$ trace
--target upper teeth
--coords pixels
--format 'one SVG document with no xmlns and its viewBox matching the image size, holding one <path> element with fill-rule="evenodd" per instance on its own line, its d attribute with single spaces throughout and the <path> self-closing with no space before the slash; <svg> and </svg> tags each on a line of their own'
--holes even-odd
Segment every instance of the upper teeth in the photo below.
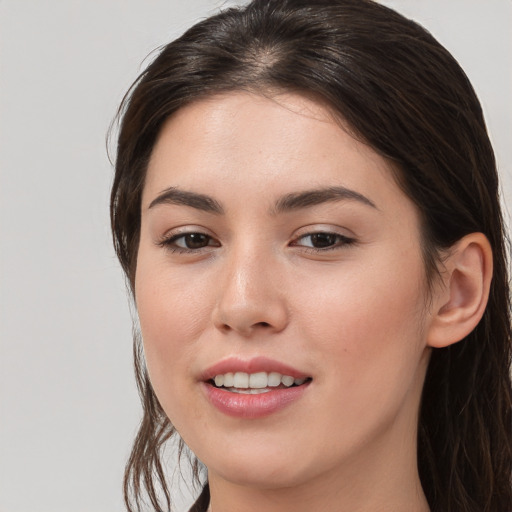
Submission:
<svg viewBox="0 0 512 512">
<path fill-rule="evenodd" d="M 285 375 L 275 372 L 261 372 L 249 374 L 244 372 L 236 372 L 217 375 L 214 378 L 215 385 L 219 387 L 222 386 L 230 388 L 240 388 L 244 389 L 248 388 L 259 389 L 270 387 L 276 387 L 282 384 L 287 387 L 294 385 L 292 384 L 301 385 L 306 381 L 306 378 L 295 378 L 291 376 Z"/>
</svg>

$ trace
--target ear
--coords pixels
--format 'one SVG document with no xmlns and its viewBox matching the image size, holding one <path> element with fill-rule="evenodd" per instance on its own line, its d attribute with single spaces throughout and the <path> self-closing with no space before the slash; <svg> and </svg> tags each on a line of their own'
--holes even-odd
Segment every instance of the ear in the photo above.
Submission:
<svg viewBox="0 0 512 512">
<path fill-rule="evenodd" d="M 430 321 L 428 328 L 427 341 L 428 346 L 438 348 L 445 347 L 460 341 L 474 329 L 483 315 L 487 304 L 492 276 L 493 263 L 492 252 L 488 239 L 481 233 L 471 233 L 460 240 L 450 248 L 448 256 L 444 262 L 444 268 L 441 272 L 441 282 L 437 283 L 432 300 L 432 307 Z"/>
</svg>

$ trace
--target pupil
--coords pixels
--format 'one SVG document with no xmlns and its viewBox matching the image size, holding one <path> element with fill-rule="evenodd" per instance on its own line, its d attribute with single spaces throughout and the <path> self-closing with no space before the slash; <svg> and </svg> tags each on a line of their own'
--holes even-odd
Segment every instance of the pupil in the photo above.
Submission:
<svg viewBox="0 0 512 512">
<path fill-rule="evenodd" d="M 196 249 L 204 247 L 208 245 L 209 237 L 206 235 L 198 233 L 193 233 L 186 236 L 186 245 L 188 249 Z"/>
<path fill-rule="evenodd" d="M 336 244 L 336 235 L 327 233 L 317 233 L 312 235 L 311 236 L 313 246 L 319 248 L 323 247 L 327 247 Z"/>
</svg>

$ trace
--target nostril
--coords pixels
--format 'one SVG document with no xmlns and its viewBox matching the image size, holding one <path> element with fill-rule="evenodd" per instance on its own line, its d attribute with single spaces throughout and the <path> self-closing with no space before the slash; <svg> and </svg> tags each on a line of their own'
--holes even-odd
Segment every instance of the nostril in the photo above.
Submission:
<svg viewBox="0 0 512 512">
<path fill-rule="evenodd" d="M 279 303 L 270 303 L 266 301 L 262 301 L 255 303 L 245 301 L 231 302 L 226 300 L 219 303 L 212 312 L 212 320 L 215 327 L 226 334 L 233 331 L 248 337 L 253 332 L 261 331 L 261 333 L 280 332 L 287 324 L 288 317 L 287 312 L 283 304 Z"/>
</svg>

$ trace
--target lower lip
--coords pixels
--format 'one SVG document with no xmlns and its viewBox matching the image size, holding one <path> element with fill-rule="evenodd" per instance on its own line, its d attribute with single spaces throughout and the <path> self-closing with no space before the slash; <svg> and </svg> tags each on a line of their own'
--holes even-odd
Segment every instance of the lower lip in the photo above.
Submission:
<svg viewBox="0 0 512 512">
<path fill-rule="evenodd" d="M 208 383 L 203 383 L 204 390 L 210 402 L 219 410 L 223 413 L 234 417 L 252 419 L 264 417 L 277 412 L 285 408 L 300 399 L 308 386 L 309 382 L 304 384 L 284 389 L 278 389 L 258 394 L 248 394 L 231 392 Z"/>
</svg>

